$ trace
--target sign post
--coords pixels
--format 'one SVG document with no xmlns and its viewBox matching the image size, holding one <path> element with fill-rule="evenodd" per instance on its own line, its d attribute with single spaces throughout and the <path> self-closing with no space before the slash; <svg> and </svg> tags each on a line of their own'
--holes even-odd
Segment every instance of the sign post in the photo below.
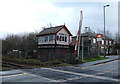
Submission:
<svg viewBox="0 0 120 84">
<path fill-rule="evenodd" d="M 99 47 L 98 52 L 98 56 L 100 56 L 101 49 L 100 42 L 101 40 L 102 42 L 102 34 L 97 34 L 98 47 Z"/>
</svg>

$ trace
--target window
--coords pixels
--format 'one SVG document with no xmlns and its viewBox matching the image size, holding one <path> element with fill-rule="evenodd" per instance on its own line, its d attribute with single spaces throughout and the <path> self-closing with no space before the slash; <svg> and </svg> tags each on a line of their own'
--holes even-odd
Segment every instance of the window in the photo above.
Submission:
<svg viewBox="0 0 120 84">
<path fill-rule="evenodd" d="M 108 45 L 108 40 L 106 40 L 106 45 Z"/>
<path fill-rule="evenodd" d="M 49 37 L 49 41 L 54 41 L 55 39 L 55 35 L 50 35 Z"/>
<path fill-rule="evenodd" d="M 60 36 L 59 39 L 59 41 L 62 41 L 62 36 Z"/>
<path fill-rule="evenodd" d="M 53 41 L 55 41 L 55 35 L 53 35 Z"/>
<path fill-rule="evenodd" d="M 44 42 L 53 41 L 55 40 L 55 35 L 51 35 L 47 36 L 40 36 L 38 39 L 38 43 Z"/>
<path fill-rule="evenodd" d="M 48 36 L 45 36 L 45 42 L 48 42 Z"/>
<path fill-rule="evenodd" d="M 42 42 L 45 42 L 45 36 L 42 36 Z"/>
<path fill-rule="evenodd" d="M 112 45 L 112 43 L 113 42 L 109 41 L 109 45 Z"/>
<path fill-rule="evenodd" d="M 64 41 L 64 37 L 62 35 L 62 41 Z"/>
<path fill-rule="evenodd" d="M 42 37 L 39 37 L 38 39 L 38 43 L 41 43 L 42 41 Z"/>
<path fill-rule="evenodd" d="M 112 48 L 110 48 L 109 52 L 111 55 L 112 52 Z"/>
<path fill-rule="evenodd" d="M 49 37 L 49 41 L 53 41 L 53 36 L 51 34 Z"/>
<path fill-rule="evenodd" d="M 65 37 L 65 42 L 67 42 L 67 37 Z"/>
<path fill-rule="evenodd" d="M 93 43 L 96 43 L 96 39 L 93 38 Z"/>
<path fill-rule="evenodd" d="M 104 44 L 104 40 L 102 40 L 102 44 Z"/>
<path fill-rule="evenodd" d="M 57 40 L 59 40 L 59 36 L 57 36 Z"/>
<path fill-rule="evenodd" d="M 66 35 L 59 35 L 58 37 L 57 35 L 57 40 L 60 41 L 62 41 L 67 42 L 67 38 Z"/>
</svg>

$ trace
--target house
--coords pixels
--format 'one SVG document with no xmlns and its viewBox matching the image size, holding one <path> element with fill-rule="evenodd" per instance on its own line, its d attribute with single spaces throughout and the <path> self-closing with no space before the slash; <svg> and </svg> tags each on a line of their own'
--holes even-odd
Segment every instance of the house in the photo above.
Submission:
<svg viewBox="0 0 120 84">
<path fill-rule="evenodd" d="M 72 35 L 71 33 L 65 25 L 59 25 L 61 26 L 57 26 L 43 29 L 38 35 L 36 35 L 38 40 L 37 44 L 38 52 L 38 57 L 42 57 L 44 54 L 44 58 L 46 55 L 46 58 L 49 53 L 49 55 L 52 54 L 58 53 L 56 54 L 63 53 L 69 53 L 70 36 L 72 36 Z"/>
<path fill-rule="evenodd" d="M 86 32 L 82 34 L 81 35 L 81 39 L 84 38 L 84 46 L 87 51 L 91 53 L 98 53 L 99 49 L 99 43 L 97 41 L 97 35 L 94 31 L 94 33 L 90 32 Z M 112 38 L 105 36 L 105 44 L 106 54 L 112 54 L 113 50 L 113 46 L 114 42 Z M 104 54 L 104 39 L 103 37 L 102 40 L 100 43 L 100 53 L 103 54 Z M 75 45 L 76 40 L 76 36 L 73 36 L 72 39 L 72 45 Z M 82 41 L 82 39 L 80 42 L 80 47 L 82 44 L 81 45 Z M 104 37 L 104 35 L 102 36 Z"/>
</svg>

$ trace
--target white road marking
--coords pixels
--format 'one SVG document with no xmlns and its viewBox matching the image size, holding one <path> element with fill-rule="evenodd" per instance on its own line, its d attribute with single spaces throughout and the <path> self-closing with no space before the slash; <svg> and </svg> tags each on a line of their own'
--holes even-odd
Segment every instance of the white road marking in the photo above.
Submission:
<svg viewBox="0 0 120 84">
<path fill-rule="evenodd" d="M 67 78 L 67 80 L 76 80 L 84 77 L 75 77 L 73 78 Z"/>
<path fill-rule="evenodd" d="M 41 68 L 44 69 L 54 71 L 66 73 L 71 74 L 77 75 L 85 77 L 89 77 L 101 79 L 105 80 L 109 80 L 117 82 L 120 82 L 118 79 L 111 78 L 100 76 L 91 75 L 82 73 L 71 72 L 69 71 L 60 70 L 49 68 Z"/>
<path fill-rule="evenodd" d="M 22 74 L 17 74 L 5 76 L 0 76 L 0 78 L 10 77 L 15 76 L 25 75 L 29 73 L 20 73 Z"/>
<path fill-rule="evenodd" d="M 17 71 L 22 72 L 19 70 L 12 70 L 8 71 L 0 71 L 0 74 L 7 73 L 13 71 L 14 71 L 17 72 L 15 71 L 19 72 Z"/>
<path fill-rule="evenodd" d="M 57 81 L 61 82 L 65 82 L 73 80 L 76 80 L 84 77 L 75 77 L 73 78 L 69 78 L 57 80 Z"/>
<path fill-rule="evenodd" d="M 105 73 L 97 73 L 94 75 L 100 75 Z"/>
<path fill-rule="evenodd" d="M 88 66 L 80 68 L 82 69 L 86 69 L 92 67 L 100 66 L 101 65 L 111 63 L 118 61 L 119 60 L 115 60 L 110 62 L 109 62 L 96 65 Z"/>
<path fill-rule="evenodd" d="M 0 76 L 0 78 L 4 78 L 17 76 L 26 75 L 26 74 L 31 75 L 37 77 L 44 78 L 42 79 L 49 80 L 51 82 L 59 82 L 59 81 L 47 78 L 46 77 L 38 76 L 37 75 L 24 72 L 25 73 L 11 75 L 5 76 Z M 22 72 L 23 72 L 23 71 L 22 70 Z"/>
</svg>

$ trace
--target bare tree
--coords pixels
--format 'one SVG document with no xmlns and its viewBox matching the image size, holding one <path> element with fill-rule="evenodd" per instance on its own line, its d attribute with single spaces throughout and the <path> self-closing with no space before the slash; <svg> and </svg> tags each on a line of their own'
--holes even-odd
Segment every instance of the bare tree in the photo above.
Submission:
<svg viewBox="0 0 120 84">
<path fill-rule="evenodd" d="M 20 50 L 31 51 L 36 50 L 37 45 L 37 41 L 36 36 L 37 33 L 31 32 L 33 33 L 28 33 L 18 34 L 14 35 L 16 34 L 11 34 L 7 35 L 7 37 L 3 40 L 2 41 L 3 45 L 2 43 L 2 50 L 3 54 L 7 54 L 8 51 L 11 51 L 15 49 Z"/>
<path fill-rule="evenodd" d="M 113 38 L 113 34 L 108 30 L 106 30 L 105 35 L 111 38 Z M 98 29 L 97 32 L 98 33 L 100 33 L 104 35 L 104 30 L 102 30 Z"/>
<path fill-rule="evenodd" d="M 116 32 L 114 39 L 115 42 L 114 46 L 114 50 L 115 50 L 118 52 L 116 53 L 120 55 L 120 35 L 117 33 Z"/>
<path fill-rule="evenodd" d="M 28 54 L 32 54 L 34 50 L 35 51 L 37 48 L 37 40 L 36 35 L 41 31 L 40 30 L 33 32 L 29 33 L 23 32 L 25 33 L 17 34 L 8 34 L 5 39 L 2 39 L 2 52 L 3 54 L 7 54 L 8 50 L 9 51 L 15 50 L 14 49 L 28 52 Z M 52 24 L 51 23 L 48 25 L 46 26 L 52 27 Z M 44 28 L 46 27 L 41 27 Z"/>
<path fill-rule="evenodd" d="M 52 27 L 52 23 L 50 23 L 46 25 L 48 26 L 46 27 Z"/>
</svg>

